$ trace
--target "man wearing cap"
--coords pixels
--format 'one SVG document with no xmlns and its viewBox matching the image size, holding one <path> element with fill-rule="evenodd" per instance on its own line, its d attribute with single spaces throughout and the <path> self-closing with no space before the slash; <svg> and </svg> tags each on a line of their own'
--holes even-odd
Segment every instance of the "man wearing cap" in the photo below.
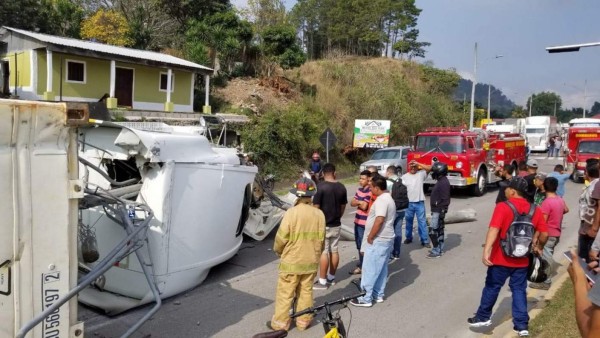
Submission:
<svg viewBox="0 0 600 338">
<path fill-rule="evenodd" d="M 528 325 L 529 318 L 527 310 L 527 297 L 526 292 L 529 257 L 514 258 L 506 256 L 501 248 L 500 239 L 504 238 L 514 218 L 514 214 L 507 202 L 496 204 L 489 226 L 483 251 L 482 260 L 483 264 L 488 267 L 485 283 L 479 307 L 475 315 L 467 320 L 471 327 L 481 327 L 491 325 L 492 310 L 498 297 L 500 291 L 508 278 L 512 293 L 512 306 L 513 328 L 519 336 L 529 336 Z M 505 191 L 506 197 L 519 213 L 528 213 L 531 205 L 524 197 L 528 189 L 528 185 L 524 178 L 515 177 L 510 182 Z M 536 255 L 540 256 L 548 237 L 547 225 L 540 209 L 536 206 L 532 219 L 535 231 L 532 242 L 532 249 Z"/>
<path fill-rule="evenodd" d="M 296 205 L 286 211 L 277 232 L 273 250 L 281 258 L 279 266 L 279 275 L 275 303 L 275 312 L 271 321 L 266 324 L 272 330 L 289 330 L 291 322 L 289 311 L 292 306 L 294 297 L 297 297 L 296 310 L 300 311 L 313 306 L 313 293 L 312 288 L 322 250 L 325 233 L 325 216 L 321 210 L 311 205 L 311 198 L 316 192 L 316 184 L 308 178 L 300 178 L 294 185 L 290 192 L 298 197 Z M 312 319 L 312 315 L 308 314 L 296 318 L 296 326 L 300 331 L 308 328 Z"/>
<path fill-rule="evenodd" d="M 537 187 L 534 183 L 534 180 L 537 173 L 538 165 L 537 161 L 533 159 L 529 159 L 526 163 L 527 167 L 527 175 L 524 177 L 528 185 L 527 191 L 525 197 L 530 203 L 533 203 Z"/>
<path fill-rule="evenodd" d="M 536 186 L 536 190 L 534 196 L 534 204 L 538 206 L 541 206 L 542 202 L 546 199 L 546 194 L 544 186 L 544 182 L 547 176 L 546 173 L 541 172 L 537 172 L 534 178 L 534 185 Z"/>
</svg>

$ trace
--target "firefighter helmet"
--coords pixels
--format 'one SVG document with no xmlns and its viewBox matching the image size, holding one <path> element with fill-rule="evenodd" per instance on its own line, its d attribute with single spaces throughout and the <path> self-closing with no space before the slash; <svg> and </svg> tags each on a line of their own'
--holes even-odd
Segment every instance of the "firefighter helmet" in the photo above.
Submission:
<svg viewBox="0 0 600 338">
<path fill-rule="evenodd" d="M 316 185 L 314 181 L 305 177 L 302 177 L 295 182 L 290 192 L 291 193 L 299 197 L 309 197 L 314 196 L 317 190 Z"/>
</svg>

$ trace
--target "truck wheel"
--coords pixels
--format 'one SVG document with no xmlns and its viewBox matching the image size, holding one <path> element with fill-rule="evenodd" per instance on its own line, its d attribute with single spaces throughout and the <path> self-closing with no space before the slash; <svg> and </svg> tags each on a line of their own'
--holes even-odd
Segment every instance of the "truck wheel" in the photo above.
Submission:
<svg viewBox="0 0 600 338">
<path fill-rule="evenodd" d="M 486 191 L 487 187 L 487 177 L 485 173 L 485 172 L 480 170 L 477 176 L 477 180 L 476 184 L 471 186 L 471 194 L 478 197 L 484 195 Z"/>
</svg>

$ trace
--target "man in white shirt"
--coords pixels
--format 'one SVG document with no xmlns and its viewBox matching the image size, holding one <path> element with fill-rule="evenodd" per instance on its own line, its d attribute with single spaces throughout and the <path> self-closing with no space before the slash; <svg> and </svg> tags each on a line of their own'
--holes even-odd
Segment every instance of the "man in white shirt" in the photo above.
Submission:
<svg viewBox="0 0 600 338">
<path fill-rule="evenodd" d="M 379 303 L 384 301 L 384 292 L 387 281 L 388 267 L 388 259 L 392 250 L 395 235 L 394 230 L 394 220 L 396 213 L 396 205 L 390 194 L 386 189 L 386 180 L 383 176 L 376 174 L 371 178 L 371 193 L 377 197 L 370 209 L 365 228 L 365 234 L 361 248 L 364 252 L 361 283 L 361 288 L 365 291 L 365 295 L 349 302 L 353 305 L 361 307 L 371 307 L 374 301 Z"/>
<path fill-rule="evenodd" d="M 423 185 L 428 173 L 431 169 L 431 165 L 420 164 L 413 160 L 409 164 L 409 171 L 401 177 L 402 180 L 408 191 L 409 205 L 405 215 L 406 225 L 405 233 L 406 237 L 404 244 L 408 244 L 412 243 L 413 235 L 413 225 L 414 217 L 416 216 L 418 224 L 418 233 L 421 241 L 421 245 L 428 248 L 431 248 L 428 235 L 426 223 L 425 202 L 425 194 L 423 190 Z"/>
</svg>

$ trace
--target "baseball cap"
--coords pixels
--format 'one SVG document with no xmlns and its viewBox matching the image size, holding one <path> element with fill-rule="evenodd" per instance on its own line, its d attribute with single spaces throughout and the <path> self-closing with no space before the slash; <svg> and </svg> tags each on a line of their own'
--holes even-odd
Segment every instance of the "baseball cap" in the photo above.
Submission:
<svg viewBox="0 0 600 338">
<path fill-rule="evenodd" d="M 528 188 L 528 184 L 526 180 L 524 178 L 520 177 L 513 177 L 510 181 L 508 187 L 509 188 L 519 191 L 523 193 L 526 193 Z"/>
<path fill-rule="evenodd" d="M 538 164 L 536 160 L 533 159 L 529 159 L 526 163 L 527 166 L 530 167 L 534 168 L 538 168 Z"/>
<path fill-rule="evenodd" d="M 541 181 L 544 181 L 546 179 L 547 175 L 546 173 L 542 172 L 538 172 L 535 176 L 535 178 Z"/>
</svg>

